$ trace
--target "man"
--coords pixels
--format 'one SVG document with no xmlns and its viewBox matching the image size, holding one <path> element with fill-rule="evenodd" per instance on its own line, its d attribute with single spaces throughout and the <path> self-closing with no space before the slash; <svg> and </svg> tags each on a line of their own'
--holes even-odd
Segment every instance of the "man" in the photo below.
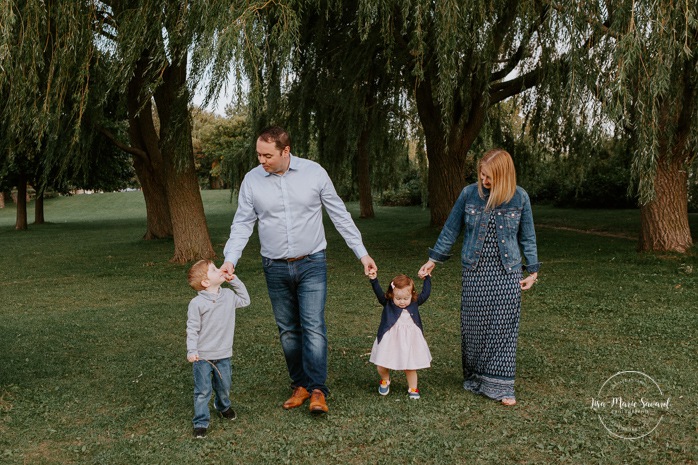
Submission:
<svg viewBox="0 0 698 465">
<path fill-rule="evenodd" d="M 264 271 L 270 298 L 294 393 L 282 406 L 286 409 L 300 407 L 309 397 L 311 413 L 327 413 L 327 338 L 324 312 L 327 286 L 327 271 L 325 254 L 326 242 L 322 219 L 322 206 L 326 210 L 335 227 L 363 265 L 365 274 L 377 269 L 375 262 L 368 254 L 362 242 L 361 235 L 338 195 L 326 171 L 318 163 L 292 156 L 290 135 L 283 129 L 276 126 L 264 129 L 257 139 L 256 150 L 260 165 L 247 173 L 240 188 L 238 206 L 224 251 L 225 261 L 221 268 L 231 276 L 257 222 Z"/>
</svg>

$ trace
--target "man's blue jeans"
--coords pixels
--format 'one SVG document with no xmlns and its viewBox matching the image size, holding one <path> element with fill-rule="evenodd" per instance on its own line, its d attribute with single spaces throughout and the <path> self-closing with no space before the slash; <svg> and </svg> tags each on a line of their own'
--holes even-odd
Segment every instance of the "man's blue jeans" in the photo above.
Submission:
<svg viewBox="0 0 698 465">
<path fill-rule="evenodd" d="M 229 397 L 231 385 L 231 363 L 229 358 L 224 359 L 207 361 L 205 360 L 199 360 L 193 363 L 194 389 L 194 409 L 193 428 L 208 428 L 210 419 L 210 414 L 208 405 L 213 391 L 215 390 L 214 407 L 220 412 L 227 410 L 231 404 Z"/>
<path fill-rule="evenodd" d="M 324 314 L 327 291 L 327 270 L 325 252 L 321 251 L 297 261 L 274 260 L 263 257 L 263 266 L 269 294 L 279 332 L 280 339 L 293 387 L 302 386 L 309 390 L 320 389 L 326 396 L 329 390 L 326 386 L 327 370 L 327 334 Z"/>
</svg>

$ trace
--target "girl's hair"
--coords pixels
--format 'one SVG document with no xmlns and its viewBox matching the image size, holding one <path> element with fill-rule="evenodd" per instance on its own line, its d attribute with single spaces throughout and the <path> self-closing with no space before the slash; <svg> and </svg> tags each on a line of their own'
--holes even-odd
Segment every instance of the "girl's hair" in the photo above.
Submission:
<svg viewBox="0 0 698 465">
<path fill-rule="evenodd" d="M 413 302 L 417 301 L 418 296 L 415 290 L 414 280 L 403 274 L 395 276 L 391 282 L 391 284 L 388 290 L 385 294 L 386 299 L 391 300 L 394 298 L 394 289 L 403 289 L 409 287 L 412 295 L 412 300 Z"/>
<path fill-rule="evenodd" d="M 210 260 L 203 259 L 196 262 L 190 269 L 188 273 L 188 283 L 194 290 L 199 291 L 203 290 L 206 288 L 202 285 L 202 281 L 208 279 L 208 271 L 209 267 L 213 262 Z"/>
<path fill-rule="evenodd" d="M 490 194 L 486 206 L 486 210 L 491 210 L 496 207 L 511 200 L 516 192 L 516 174 L 513 161 L 509 153 L 502 149 L 493 149 L 486 152 L 480 160 L 478 164 L 478 189 L 480 197 L 484 199 L 485 195 L 481 177 L 482 172 L 491 179 L 491 183 Z"/>
</svg>

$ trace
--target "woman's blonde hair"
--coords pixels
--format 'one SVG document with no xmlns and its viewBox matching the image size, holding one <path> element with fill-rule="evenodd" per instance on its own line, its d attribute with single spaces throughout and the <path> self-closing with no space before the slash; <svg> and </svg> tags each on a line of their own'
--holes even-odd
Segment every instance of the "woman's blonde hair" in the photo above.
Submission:
<svg viewBox="0 0 698 465">
<path fill-rule="evenodd" d="M 496 207 L 511 200 L 516 192 L 516 174 L 513 161 L 509 153 L 502 149 L 493 149 L 486 152 L 480 160 L 478 164 L 478 189 L 480 197 L 484 199 L 485 194 L 480 173 L 483 173 L 491 179 L 491 186 L 488 201 L 487 199 L 486 210 L 491 210 Z"/>
</svg>

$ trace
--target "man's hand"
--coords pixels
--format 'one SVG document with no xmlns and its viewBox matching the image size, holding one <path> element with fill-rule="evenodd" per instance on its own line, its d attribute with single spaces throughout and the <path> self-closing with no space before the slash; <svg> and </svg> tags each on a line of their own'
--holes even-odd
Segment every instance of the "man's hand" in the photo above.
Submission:
<svg viewBox="0 0 698 465">
<path fill-rule="evenodd" d="M 231 262 L 227 262 L 227 261 L 223 263 L 223 264 L 220 268 L 220 269 L 224 274 L 226 281 L 230 281 L 235 278 L 234 277 L 235 265 Z"/>
<path fill-rule="evenodd" d="M 198 354 L 192 354 L 187 356 L 187 360 L 192 363 L 198 361 L 199 359 Z"/>
<path fill-rule="evenodd" d="M 376 272 L 377 272 L 377 266 L 374 261 L 369 255 L 364 255 L 366 256 L 361 257 L 361 263 L 363 264 L 364 268 L 364 272 L 367 277 L 371 271 Z"/>
</svg>

